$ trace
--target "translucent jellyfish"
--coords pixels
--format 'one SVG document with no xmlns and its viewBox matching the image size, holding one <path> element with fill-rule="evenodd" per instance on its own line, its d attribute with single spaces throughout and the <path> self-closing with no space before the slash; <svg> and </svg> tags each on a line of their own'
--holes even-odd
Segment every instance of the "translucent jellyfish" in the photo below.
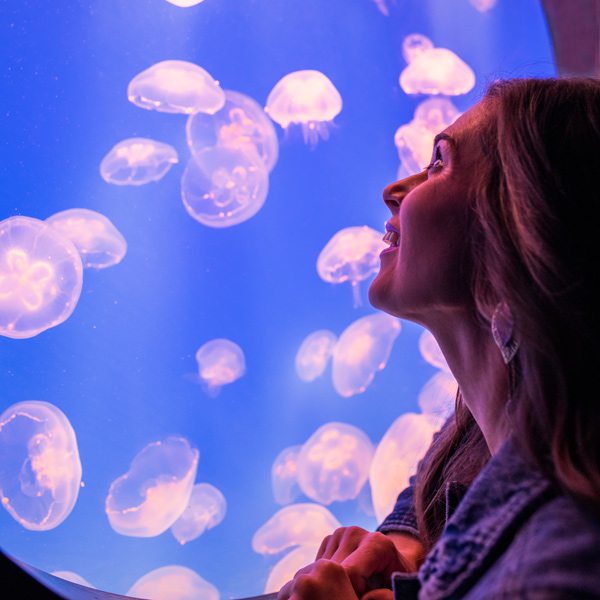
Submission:
<svg viewBox="0 0 600 600">
<path fill-rule="evenodd" d="M 491 9 L 497 4 L 497 0 L 470 0 L 470 2 L 478 11 L 482 13 L 486 12 Z"/>
<path fill-rule="evenodd" d="M 314 561 L 320 545 L 318 542 L 317 544 L 305 546 L 299 546 L 283 557 L 272 569 L 267 580 L 264 590 L 265 594 L 278 592 L 286 583 L 292 579 L 298 570 Z"/>
<path fill-rule="evenodd" d="M 198 113 L 192 115 L 187 119 L 186 130 L 187 141 L 192 154 L 196 154 L 205 148 L 217 145 L 239 149 L 245 152 L 253 152 L 258 154 L 268 171 L 272 170 L 277 161 L 278 155 L 278 141 L 274 126 L 260 105 L 250 97 L 235 91 L 225 91 L 225 105 L 213 115 Z"/>
<path fill-rule="evenodd" d="M 28 530 L 41 531 L 53 529 L 62 523 L 72 511 L 80 490 L 82 470 L 75 433 L 66 416 L 55 405 L 40 401 L 25 401 L 10 406 L 0 416 L 0 494 L 2 505 L 16 521 Z"/>
<path fill-rule="evenodd" d="M 103 159 L 100 166 L 100 174 L 106 182 L 118 185 L 133 185 L 137 186 L 160 180 L 170 169 L 172 165 L 178 163 L 177 151 L 170 145 L 147 138 L 128 138 L 115 145 Z"/>
<path fill-rule="evenodd" d="M 386 3 L 386 0 L 373 0 L 376 6 L 381 13 L 385 16 L 389 16 L 389 9 Z"/>
<path fill-rule="evenodd" d="M 188 163 L 181 180 L 181 191 L 183 204 L 191 217 L 205 225 L 216 228 L 227 227 L 241 223 L 253 217 L 262 207 L 267 197 L 269 185 L 267 168 L 255 151 L 249 152 L 236 148 L 217 146 L 206 148 L 198 152 Z"/>
<path fill-rule="evenodd" d="M 129 471 L 112 482 L 105 503 L 105 508 L 111 527 L 117 532 L 123 535 L 139 537 L 151 537 L 163 533 L 180 517 L 189 502 L 198 463 L 199 452 L 191 447 L 186 439 L 179 437 L 169 437 L 162 441 L 153 442 L 144 447 L 132 460 Z"/>
<path fill-rule="evenodd" d="M 127 597 L 141 598 L 153 600 L 219 600 L 220 596 L 217 588 L 204 579 L 194 571 L 186 567 L 175 565 L 170 565 L 153 570 L 137 580 L 127 593 Z"/>
<path fill-rule="evenodd" d="M 427 415 L 408 413 L 397 418 L 382 438 L 375 452 L 370 470 L 370 484 L 376 518 L 379 523 L 391 512 L 398 494 L 408 485 L 409 479 L 416 471 L 417 463 L 423 456 L 431 443 L 433 435 L 439 427 L 439 421 L 430 419 Z"/>
<path fill-rule="evenodd" d="M 85 578 L 78 574 L 74 572 L 64 570 L 66 571 L 54 571 L 50 573 L 50 574 L 70 582 L 90 588 L 96 588 L 85 579 Z"/>
<path fill-rule="evenodd" d="M 44 222 L 33 218 L 16 216 L 0 221 L 0 334 L 12 338 L 30 338 L 65 321 L 72 313 L 80 297 L 83 278 L 83 269 L 80 256 L 74 245 Z"/>
<path fill-rule="evenodd" d="M 439 371 L 428 380 L 419 393 L 418 403 L 423 413 L 438 418 L 442 424 L 454 411 L 456 396 L 458 385 L 452 374 L 448 371 Z"/>
<path fill-rule="evenodd" d="M 296 124 L 302 127 L 305 142 L 314 145 L 321 138 L 325 140 L 329 137 L 329 124 L 342 110 L 342 99 L 340 94 L 328 77 L 316 70 L 303 70 L 290 73 L 282 78 L 274 87 L 268 97 L 265 112 L 285 130 L 291 125 Z"/>
<path fill-rule="evenodd" d="M 379 253 L 388 246 L 382 240 L 383 234 L 367 226 L 345 228 L 337 232 L 328 242 L 319 255 L 317 261 L 317 270 L 320 277 L 325 281 L 336 284 L 350 281 L 352 286 L 354 303 L 355 308 L 361 305 L 359 282 L 367 278 L 379 270 Z"/>
<path fill-rule="evenodd" d="M 413 34 L 406 37 L 403 44 L 403 53 L 408 64 L 400 75 L 400 86 L 407 94 L 450 95 L 458 95 L 468 93 L 475 85 L 475 75 L 471 68 L 454 53 L 450 50 L 443 48 L 434 48 L 431 40 L 419 34 Z"/>
<path fill-rule="evenodd" d="M 196 360 L 198 364 L 199 377 L 206 384 L 211 395 L 216 395 L 220 390 L 221 386 L 231 383 L 243 376 L 245 372 L 245 358 L 242 349 L 232 341 L 222 338 L 218 338 L 210 341 L 201 346 L 196 353 Z"/>
<path fill-rule="evenodd" d="M 406 171 L 406 176 L 422 171 L 430 163 L 435 135 L 451 125 L 461 114 L 451 101 L 445 98 L 429 98 L 420 103 L 415 112 L 413 120 L 399 127 L 395 134 L 394 141 L 397 148 L 399 157 Z"/>
<path fill-rule="evenodd" d="M 176 6 L 185 8 L 194 6 L 199 4 L 203 2 L 205 0 L 168 0 L 166 1 Z"/>
<path fill-rule="evenodd" d="M 283 449 L 276 458 L 272 466 L 271 474 L 272 488 L 275 500 L 279 504 L 284 505 L 293 502 L 300 494 L 300 489 L 297 482 L 297 468 L 298 456 L 302 447 L 301 445 L 295 445 Z"/>
<path fill-rule="evenodd" d="M 434 336 L 427 330 L 423 330 L 419 338 L 419 349 L 422 356 L 428 363 L 437 368 L 445 371 L 449 371 L 449 368 L 445 358 Z"/>
<path fill-rule="evenodd" d="M 393 344 L 401 329 L 400 320 L 383 313 L 376 313 L 361 318 L 355 321 L 345 329 L 334 348 L 332 362 L 332 380 L 337 393 L 344 397 L 348 397 L 364 392 L 373 380 L 376 372 L 385 369 Z"/>
<path fill-rule="evenodd" d="M 223 521 L 227 508 L 226 499 L 220 490 L 208 483 L 201 483 L 194 485 L 187 507 L 171 528 L 172 534 L 182 545 L 202 535 L 206 530 L 211 529 Z"/>
<path fill-rule="evenodd" d="M 332 332 L 328 330 L 318 330 L 308 335 L 301 344 L 295 359 L 295 366 L 297 374 L 303 381 L 310 382 L 322 375 L 332 354 L 333 348 L 337 340 L 337 336 Z"/>
<path fill-rule="evenodd" d="M 368 477 L 370 464 L 373 456 L 374 448 L 366 434 L 358 428 L 348 424 L 332 422 L 320 427 L 304 444 L 298 458 L 298 482 L 304 494 L 315 501 L 327 505 L 337 500 L 342 501 L 357 498 Z"/>
<path fill-rule="evenodd" d="M 79 252 L 84 268 L 102 269 L 118 264 L 125 255 L 127 247 L 125 239 L 108 218 L 101 214 L 91 210 L 81 208 L 62 211 L 51 216 L 46 221 L 55 231 L 67 238 L 73 243 Z"/>
<path fill-rule="evenodd" d="M 252 539 L 252 546 L 255 552 L 262 554 L 276 554 L 288 548 L 295 546 L 320 544 L 323 538 L 331 533 L 341 525 L 329 510 L 319 504 L 309 503 L 299 503 L 282 508 L 257 530 Z"/>
<path fill-rule="evenodd" d="M 174 60 L 170 60 L 157 63 L 135 76 L 129 84 L 127 92 L 128 98 L 132 103 L 142 108 L 161 112 L 191 114 L 198 112 L 213 114 L 225 104 L 225 95 L 218 82 L 204 69 L 190 62 Z"/>
</svg>

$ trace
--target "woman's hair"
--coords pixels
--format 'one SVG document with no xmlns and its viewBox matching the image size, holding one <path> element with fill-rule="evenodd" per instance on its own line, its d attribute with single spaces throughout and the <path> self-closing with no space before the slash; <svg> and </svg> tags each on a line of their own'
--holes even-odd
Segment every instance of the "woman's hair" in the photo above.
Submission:
<svg viewBox="0 0 600 600">
<path fill-rule="evenodd" d="M 514 438 L 525 455 L 561 490 L 600 513 L 600 383 L 600 265 L 595 257 L 600 241 L 600 80 L 576 78 L 572 79 L 526 79 L 495 82 L 488 90 L 483 101 L 488 107 L 485 123 L 476 132 L 482 156 L 474 198 L 470 250 L 474 269 L 471 287 L 482 325 L 489 328 L 489 318 L 498 302 L 504 301 L 511 310 L 520 347 L 514 359 L 515 378 L 507 411 Z M 454 421 L 443 430 L 420 465 L 417 479 L 416 506 L 420 532 L 427 549 L 436 542 L 444 526 L 446 484 L 454 480 L 468 486 L 490 457 L 480 429 L 458 397 Z"/>
</svg>

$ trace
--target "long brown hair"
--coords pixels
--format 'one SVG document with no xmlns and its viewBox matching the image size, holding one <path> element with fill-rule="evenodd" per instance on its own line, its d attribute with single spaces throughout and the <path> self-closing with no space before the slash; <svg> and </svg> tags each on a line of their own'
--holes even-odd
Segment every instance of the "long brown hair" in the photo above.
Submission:
<svg viewBox="0 0 600 600">
<path fill-rule="evenodd" d="M 478 132 L 482 159 L 473 211 L 470 251 L 475 257 L 472 289 L 481 322 L 489 326 L 489 316 L 498 302 L 505 301 L 512 313 L 520 348 L 514 360 L 517 376 L 507 409 L 514 438 L 524 454 L 564 492 L 600 513 L 600 403 L 597 398 L 600 353 L 600 264 L 594 259 L 600 240 L 600 80 L 575 78 L 571 79 L 527 79 L 496 82 L 488 90 L 483 101 L 489 104 L 487 120 Z M 480 429 L 458 397 L 454 422 L 448 425 L 421 463 L 417 477 L 416 506 L 420 532 L 427 549 L 436 542 L 445 524 L 445 485 L 452 480 L 468 486 L 490 457 Z"/>
</svg>

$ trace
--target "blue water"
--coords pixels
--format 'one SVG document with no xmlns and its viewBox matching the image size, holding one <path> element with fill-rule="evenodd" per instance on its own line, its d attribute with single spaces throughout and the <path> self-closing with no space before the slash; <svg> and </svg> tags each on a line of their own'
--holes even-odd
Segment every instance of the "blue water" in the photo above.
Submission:
<svg viewBox="0 0 600 600">
<path fill-rule="evenodd" d="M 417 409 L 417 392 L 435 370 L 420 357 L 417 345 L 420 328 L 405 321 L 387 365 L 366 392 L 345 400 L 334 392 L 329 371 L 313 383 L 303 383 L 294 372 L 294 356 L 303 337 L 322 327 L 339 333 L 354 320 L 371 312 L 363 285 L 363 307 L 354 309 L 349 284 L 332 286 L 319 279 L 315 266 L 319 251 L 338 229 L 363 224 L 380 230 L 388 212 L 380 198 L 382 187 L 394 179 L 399 164 L 392 137 L 398 126 L 409 121 L 420 98 L 407 97 L 398 86 L 398 75 L 405 64 L 401 52 L 402 37 L 415 31 L 454 51 L 475 70 L 478 84 L 473 91 L 454 100 L 461 111 L 476 101 L 487 83 L 498 77 L 555 75 L 547 29 L 536 0 L 500 0 L 492 11 L 481 15 L 465 0 L 397 0 L 386 19 L 370 0 L 210 0 L 186 10 L 160 0 L 81 0 L 75 1 L 5 0 L 0 8 L 1 219 L 20 214 L 43 219 L 60 210 L 84 206 L 107 215 L 128 240 L 128 253 L 121 265 L 98 272 L 86 271 L 80 303 L 68 321 L 29 340 L 0 339 L 0 411 L 21 400 L 43 400 L 55 404 L 67 415 L 77 434 L 85 486 L 71 515 L 55 530 L 34 533 L 23 528 L 5 511 L 0 511 L 0 546 L 43 570 L 74 570 L 100 588 L 123 593 L 144 573 L 167 564 L 187 565 L 218 587 L 223 598 L 261 593 L 273 560 L 254 554 L 250 544 L 253 533 L 278 509 L 270 488 L 271 463 L 283 447 L 304 442 L 322 423 L 339 420 L 361 427 L 375 444 L 398 414 Z M 271 88 L 286 72 L 318 68 L 334 82 L 345 102 L 329 140 L 308 149 L 298 131 L 280 139 L 280 158 L 270 177 L 270 191 L 263 209 L 248 222 L 218 231 L 192 221 L 181 204 L 179 182 L 186 158 L 185 117 L 141 110 L 127 101 L 126 90 L 130 78 L 156 62 L 169 59 L 193 61 L 209 71 L 225 88 L 243 92 L 264 104 Z M 170 533 L 147 539 L 121 536 L 110 528 L 103 507 L 110 482 L 127 470 L 131 458 L 148 443 L 171 434 L 184 435 L 201 452 L 197 479 L 217 486 L 228 500 L 228 513 L 223 523 L 181 548 Z M 160 182 L 138 187 L 113 187 L 102 180 L 97 169 L 105 153 L 122 138 L 146 136 L 172 144 L 183 159 Z M 231 338 L 245 350 L 248 374 L 211 399 L 193 380 L 196 349 L 207 340 L 218 337 Z M 354 502 L 334 503 L 330 508 L 342 523 L 375 527 L 375 521 Z"/>
</svg>

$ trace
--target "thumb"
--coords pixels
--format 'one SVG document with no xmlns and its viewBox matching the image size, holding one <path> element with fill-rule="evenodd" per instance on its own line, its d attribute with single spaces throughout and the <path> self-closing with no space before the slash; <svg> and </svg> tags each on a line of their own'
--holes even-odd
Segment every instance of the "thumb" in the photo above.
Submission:
<svg viewBox="0 0 600 600">
<path fill-rule="evenodd" d="M 393 592 L 388 589 L 377 589 L 368 592 L 362 596 L 360 600 L 394 600 Z"/>
</svg>

